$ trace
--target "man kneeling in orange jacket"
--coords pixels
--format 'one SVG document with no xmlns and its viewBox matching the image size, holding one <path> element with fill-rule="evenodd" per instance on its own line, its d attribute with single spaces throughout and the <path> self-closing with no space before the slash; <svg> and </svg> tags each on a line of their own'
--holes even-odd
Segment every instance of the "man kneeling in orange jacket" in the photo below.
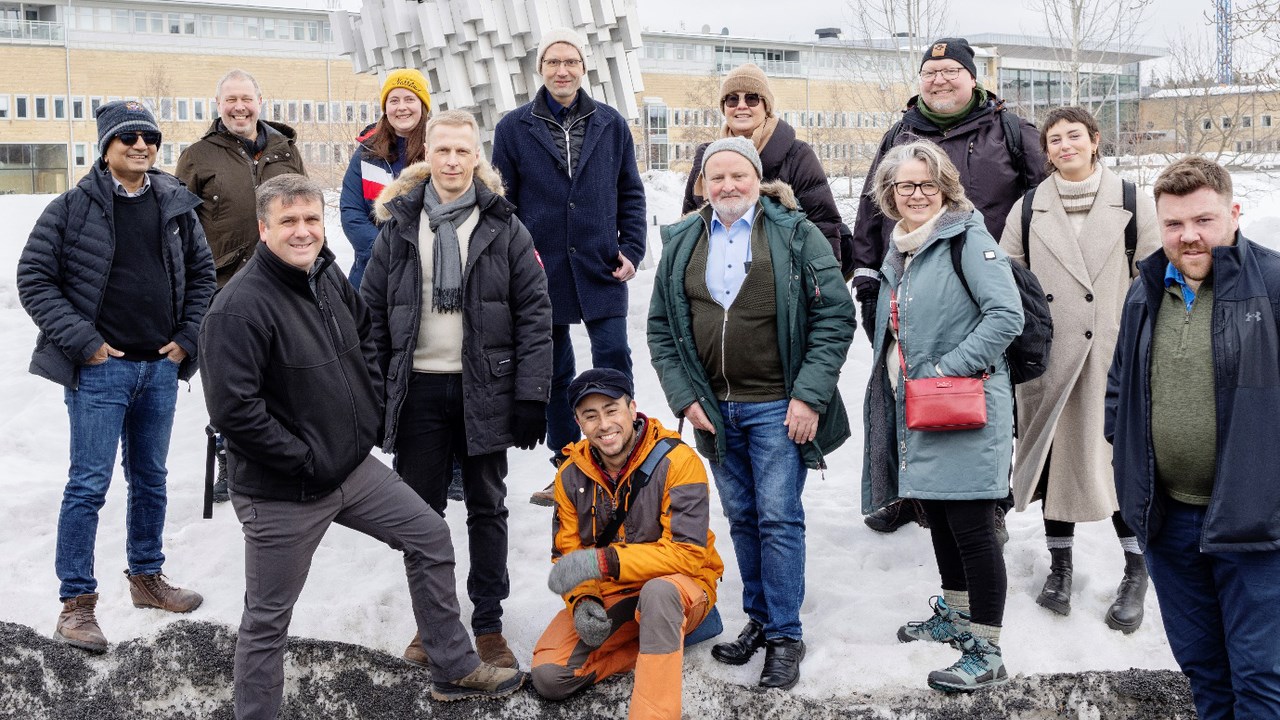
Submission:
<svg viewBox="0 0 1280 720">
<path fill-rule="evenodd" d="M 567 607 L 556 615 L 534 648 L 532 684 L 544 698 L 559 700 L 619 672 L 636 669 L 629 718 L 681 718 L 683 648 L 696 635 L 699 641 L 719 619 L 713 610 L 723 566 L 709 528 L 709 491 L 705 469 L 698 455 L 656 420 L 637 413 L 631 382 L 623 373 L 610 369 L 591 369 L 571 382 L 568 394 L 584 438 L 565 449 L 568 459 L 559 469 L 554 488 L 557 510 L 553 523 L 553 565 L 548 588 L 564 596 Z"/>
</svg>

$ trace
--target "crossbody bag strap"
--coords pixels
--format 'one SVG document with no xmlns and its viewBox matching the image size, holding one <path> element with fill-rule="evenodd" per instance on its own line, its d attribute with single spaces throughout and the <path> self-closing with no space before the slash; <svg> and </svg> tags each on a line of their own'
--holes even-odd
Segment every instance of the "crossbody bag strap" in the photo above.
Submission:
<svg viewBox="0 0 1280 720">
<path fill-rule="evenodd" d="M 596 539 L 595 548 L 603 548 L 613 542 L 639 492 L 647 485 L 658 464 L 681 442 L 671 438 L 662 438 L 655 444 L 642 463 L 630 474 L 630 486 L 625 502 L 619 503 L 610 521 Z"/>
</svg>

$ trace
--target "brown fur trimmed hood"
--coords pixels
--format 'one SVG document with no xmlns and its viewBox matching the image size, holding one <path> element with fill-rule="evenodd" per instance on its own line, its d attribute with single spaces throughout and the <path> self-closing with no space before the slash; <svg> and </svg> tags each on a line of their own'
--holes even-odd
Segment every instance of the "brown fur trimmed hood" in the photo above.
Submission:
<svg viewBox="0 0 1280 720">
<path fill-rule="evenodd" d="M 382 190 L 374 204 L 374 215 L 378 223 L 384 223 L 392 217 L 386 205 L 396 198 L 407 193 L 418 185 L 426 182 L 432 176 L 429 161 L 423 161 L 406 167 L 396 179 Z M 498 171 L 486 159 L 481 158 L 475 170 L 474 179 L 500 197 L 505 197 L 505 189 Z"/>
</svg>

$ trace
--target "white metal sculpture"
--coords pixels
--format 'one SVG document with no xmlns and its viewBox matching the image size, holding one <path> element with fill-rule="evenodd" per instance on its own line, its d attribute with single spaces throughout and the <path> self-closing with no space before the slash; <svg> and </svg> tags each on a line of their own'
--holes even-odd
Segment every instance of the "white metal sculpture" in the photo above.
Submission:
<svg viewBox="0 0 1280 720">
<path fill-rule="evenodd" d="M 430 81 L 433 105 L 441 109 L 464 109 L 475 113 L 487 140 L 501 115 L 531 100 L 542 82 L 536 63 L 536 50 L 543 33 L 555 27 L 571 27 L 587 39 L 586 73 L 582 85 L 590 95 L 618 109 L 627 118 L 639 117 L 635 94 L 643 90 L 639 61 L 640 29 L 635 0 L 364 0 L 360 12 L 332 11 L 331 23 L 344 55 L 349 56 L 356 72 L 382 74 L 394 69 L 409 67 L 421 69 Z"/>
</svg>

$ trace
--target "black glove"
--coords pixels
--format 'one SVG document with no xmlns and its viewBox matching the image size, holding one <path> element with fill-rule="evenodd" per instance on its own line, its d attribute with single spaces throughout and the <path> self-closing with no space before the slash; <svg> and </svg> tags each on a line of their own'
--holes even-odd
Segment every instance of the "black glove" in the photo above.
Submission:
<svg viewBox="0 0 1280 720">
<path fill-rule="evenodd" d="M 876 320 L 877 304 L 877 297 L 873 297 L 859 301 L 862 315 L 862 327 L 870 342 L 874 347 L 874 328 Z"/>
<path fill-rule="evenodd" d="M 516 400 L 512 425 L 513 444 L 518 448 L 529 450 L 534 448 L 545 439 L 547 426 L 546 419 L 546 403 L 538 401 L 524 400 Z"/>
</svg>

